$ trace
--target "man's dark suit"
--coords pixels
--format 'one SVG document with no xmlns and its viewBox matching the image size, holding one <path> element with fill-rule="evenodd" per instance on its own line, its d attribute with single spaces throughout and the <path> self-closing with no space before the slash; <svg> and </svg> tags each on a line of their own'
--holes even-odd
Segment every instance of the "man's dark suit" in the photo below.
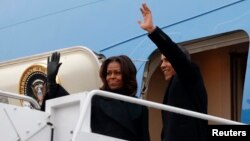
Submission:
<svg viewBox="0 0 250 141">
<path fill-rule="evenodd" d="M 192 62 L 178 45 L 171 40 L 162 30 L 157 27 L 152 33 L 148 35 L 151 40 L 155 43 L 160 51 L 169 61 L 174 69 L 176 73 L 171 79 L 168 87 L 166 91 L 163 103 L 167 105 L 170 105 L 194 111 L 203 113 L 207 113 L 207 95 L 206 91 L 201 74 L 197 65 Z M 187 140 L 194 141 L 205 141 L 207 136 L 207 121 L 202 120 L 186 116 L 165 111 L 162 111 L 163 125 L 162 140 L 167 141 L 183 141 Z"/>
</svg>

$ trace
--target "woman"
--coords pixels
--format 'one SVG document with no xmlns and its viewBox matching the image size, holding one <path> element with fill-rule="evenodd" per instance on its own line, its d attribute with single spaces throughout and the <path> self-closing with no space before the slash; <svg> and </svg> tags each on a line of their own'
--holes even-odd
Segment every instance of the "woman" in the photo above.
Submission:
<svg viewBox="0 0 250 141">
<path fill-rule="evenodd" d="M 109 136 L 126 140 L 135 141 L 149 141 L 148 120 L 148 109 L 144 106 L 134 104 L 112 99 L 99 96 L 94 96 L 92 100 L 91 117 L 91 126 L 92 132 Z M 136 97 L 135 96 L 137 89 L 136 73 L 136 69 L 133 63 L 130 58 L 124 55 L 107 58 L 103 63 L 100 69 L 100 76 L 104 85 L 99 89 L 128 96 Z M 59 69 L 61 65 L 60 60 L 60 53 L 54 52 L 52 56 L 48 58 L 47 69 L 47 93 L 44 100 L 50 99 L 62 96 L 69 95 L 69 94 L 63 87 L 56 83 L 55 79 Z M 44 101 L 42 105 L 42 110 L 44 110 L 45 105 L 45 101 Z"/>
<path fill-rule="evenodd" d="M 146 107 L 134 104 L 112 99 L 98 96 L 94 96 L 92 100 L 91 121 L 91 127 L 93 132 L 122 139 L 133 141 L 146 141 L 150 140 L 149 138 L 148 123 L 148 110 Z M 136 69 L 132 61 L 128 57 L 124 55 L 114 56 L 109 58 L 104 61 L 100 69 L 100 76 L 104 85 L 99 89 L 127 96 L 136 97 L 135 95 L 137 90 L 136 73 Z"/>
</svg>

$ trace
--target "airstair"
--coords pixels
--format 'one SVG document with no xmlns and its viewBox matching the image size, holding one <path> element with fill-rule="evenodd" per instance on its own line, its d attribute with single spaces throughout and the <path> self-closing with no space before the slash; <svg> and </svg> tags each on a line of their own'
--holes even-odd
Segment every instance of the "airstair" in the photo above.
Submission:
<svg viewBox="0 0 250 141">
<path fill-rule="evenodd" d="M 25 107 L 13 105 L 6 103 L 0 103 L 0 131 L 1 140 L 6 141 L 39 141 L 37 140 L 46 141 L 114 141 L 120 141 L 121 139 L 115 138 L 94 133 L 91 132 L 90 123 L 91 100 L 94 95 L 98 95 L 111 98 L 142 105 L 149 107 L 155 108 L 160 110 L 164 110 L 181 114 L 199 118 L 216 122 L 223 124 L 230 125 L 244 125 L 244 123 L 237 122 L 222 118 L 204 114 L 191 111 L 162 104 L 145 100 L 135 98 L 116 94 L 114 93 L 98 90 L 92 90 L 92 91 L 73 94 L 66 96 L 49 100 L 47 100 L 46 104 L 46 108 L 45 112 L 39 110 L 40 106 L 35 100 L 27 96 L 19 95 L 10 92 L 0 91 L 0 96 L 22 100 L 31 104 Z"/>
</svg>

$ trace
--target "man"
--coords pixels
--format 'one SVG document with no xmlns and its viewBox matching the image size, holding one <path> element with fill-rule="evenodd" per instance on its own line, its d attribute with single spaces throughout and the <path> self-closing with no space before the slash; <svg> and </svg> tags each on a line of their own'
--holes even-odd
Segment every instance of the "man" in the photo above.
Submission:
<svg viewBox="0 0 250 141">
<path fill-rule="evenodd" d="M 161 68 L 164 74 L 165 79 L 169 81 L 169 84 L 164 97 L 163 104 L 169 105 L 185 109 L 203 113 L 207 114 L 207 95 L 206 91 L 201 74 L 197 65 L 192 62 L 189 55 L 185 53 L 184 48 L 180 47 L 174 42 L 161 29 L 156 26 L 154 26 L 151 11 L 148 6 L 144 3 L 140 9 L 143 16 L 144 21 L 138 21 L 140 27 L 149 33 L 148 35 L 150 39 L 154 42 L 162 54 L 161 57 Z M 207 121 L 196 118 L 190 117 L 183 115 L 165 111 L 162 111 L 163 128 L 162 131 L 162 141 L 183 141 L 187 140 L 194 141 L 202 141 L 206 140 L 207 125 Z"/>
</svg>

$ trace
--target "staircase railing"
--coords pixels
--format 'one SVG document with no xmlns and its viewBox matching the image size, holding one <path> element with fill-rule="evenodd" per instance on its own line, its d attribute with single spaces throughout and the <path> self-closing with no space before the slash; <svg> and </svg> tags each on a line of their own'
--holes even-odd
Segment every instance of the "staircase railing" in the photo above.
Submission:
<svg viewBox="0 0 250 141">
<path fill-rule="evenodd" d="M 40 109 L 40 106 L 37 102 L 37 101 L 30 97 L 29 96 L 21 95 L 14 93 L 4 91 L 0 90 L 0 96 L 2 96 L 7 98 L 11 98 L 25 101 L 29 102 L 32 106 L 33 107 L 36 109 Z"/>
<path fill-rule="evenodd" d="M 80 130 L 84 131 L 85 129 L 81 129 L 90 104 L 91 104 L 91 100 L 94 95 L 98 95 L 100 96 L 107 97 L 119 100 L 137 104 L 146 106 L 147 107 L 151 107 L 156 109 L 163 110 L 180 114 L 188 116 L 195 117 L 201 119 L 212 121 L 222 124 L 229 125 L 247 125 L 244 123 L 239 122 L 231 120 L 230 120 L 223 118 L 210 115 L 192 111 L 172 106 L 166 105 L 159 103 L 141 99 L 131 97 L 113 93 L 105 91 L 99 90 L 91 90 L 87 95 L 86 99 L 82 108 L 80 114 L 78 122 L 74 131 L 72 140 L 75 141 L 77 135 Z M 88 128 L 86 128 L 86 132 L 87 130 L 88 132 Z"/>
</svg>

